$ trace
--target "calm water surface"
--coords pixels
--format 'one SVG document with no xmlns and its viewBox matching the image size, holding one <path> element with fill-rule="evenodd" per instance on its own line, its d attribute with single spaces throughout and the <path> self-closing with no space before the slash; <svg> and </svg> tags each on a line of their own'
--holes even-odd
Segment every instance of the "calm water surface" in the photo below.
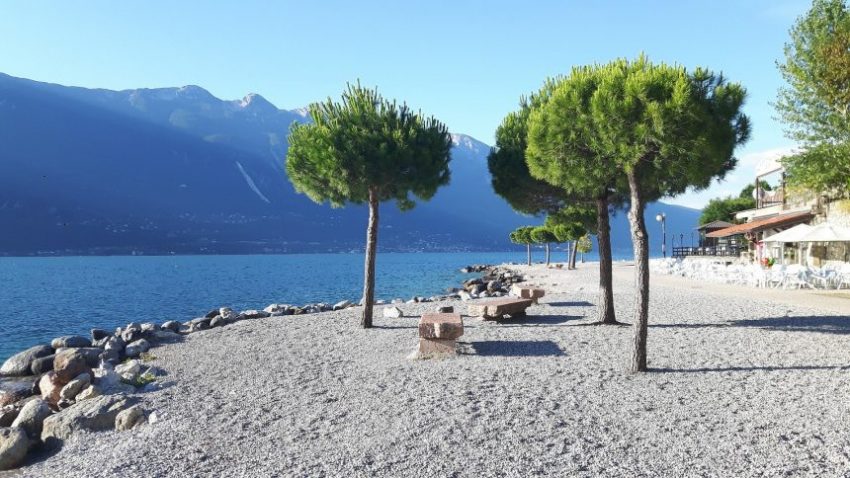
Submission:
<svg viewBox="0 0 850 478">
<path fill-rule="evenodd" d="M 229 306 L 237 310 L 253 308 L 260 309 L 271 303 L 335 302 L 343 299 L 358 300 L 362 295 L 363 254 L 304 254 L 299 255 L 209 256 L 0 258 L 0 361 L 28 346 L 49 341 L 56 336 L 75 333 L 86 335 L 94 327 L 110 329 L 134 321 L 189 320 L 219 306 Z M 397 297 L 408 299 L 415 295 L 436 295 L 458 284 L 465 278 L 458 269 L 468 264 L 525 261 L 524 253 L 384 253 L 378 255 L 376 296 L 387 300 Z"/>
</svg>

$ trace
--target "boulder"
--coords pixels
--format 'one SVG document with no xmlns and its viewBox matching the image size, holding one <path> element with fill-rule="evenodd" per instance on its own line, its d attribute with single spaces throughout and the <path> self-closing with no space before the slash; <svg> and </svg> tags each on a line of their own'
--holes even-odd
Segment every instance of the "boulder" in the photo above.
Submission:
<svg viewBox="0 0 850 478">
<path fill-rule="evenodd" d="M 383 317 L 390 318 L 399 318 L 403 316 L 403 312 L 397 307 L 392 306 L 383 308 Z"/>
<path fill-rule="evenodd" d="M 33 375 L 40 375 L 49 371 L 53 370 L 55 355 L 52 354 L 47 356 L 38 358 L 33 361 L 31 365 L 31 371 Z"/>
<path fill-rule="evenodd" d="M 95 347 L 80 347 L 82 348 L 66 349 L 61 349 L 57 350 L 57 354 L 63 352 L 67 350 L 74 350 L 78 352 L 83 356 L 86 363 L 89 367 L 97 367 L 100 362 L 100 357 L 103 351 L 101 348 Z"/>
<path fill-rule="evenodd" d="M 0 428 L 5 427 L 9 427 L 16 419 L 20 412 L 21 408 L 13 405 L 8 405 L 0 408 Z"/>
<path fill-rule="evenodd" d="M 67 349 L 57 353 L 54 362 L 53 372 L 58 380 L 64 385 L 79 375 L 85 373 L 91 374 L 91 367 L 89 366 L 88 353 L 78 349 Z"/>
<path fill-rule="evenodd" d="M 216 316 L 220 315 L 219 309 L 214 309 L 205 314 L 204 318 L 212 319 L 213 318 Z"/>
<path fill-rule="evenodd" d="M 121 354 L 118 350 L 110 349 L 106 349 L 101 353 L 100 357 L 102 362 L 108 362 L 114 365 L 120 363 L 121 359 Z"/>
<path fill-rule="evenodd" d="M 187 325 L 194 327 L 198 326 L 202 326 L 201 330 L 208 328 L 212 318 L 200 317 L 202 318 L 196 318 L 189 321 Z"/>
<path fill-rule="evenodd" d="M 37 345 L 14 355 L 5 361 L 0 369 L 0 375 L 5 376 L 23 376 L 30 375 L 32 363 L 35 359 L 53 354 L 53 348 L 48 345 Z"/>
<path fill-rule="evenodd" d="M 501 282 L 497 280 L 492 280 L 488 282 L 486 287 L 488 292 L 491 292 L 500 291 L 503 287 Z"/>
<path fill-rule="evenodd" d="M 94 383 L 103 394 L 126 393 L 132 393 L 136 389 L 131 385 L 123 383 L 120 375 L 114 370 L 110 364 L 104 364 L 103 366 L 94 370 Z"/>
<path fill-rule="evenodd" d="M 131 429 L 137 425 L 143 423 L 144 415 L 141 406 L 137 405 L 134 405 L 123 410 L 117 414 L 115 421 L 115 429 L 118 431 L 126 431 Z"/>
<path fill-rule="evenodd" d="M 137 340 L 141 338 L 143 334 L 141 324 L 137 323 L 131 323 L 124 327 L 121 331 L 119 335 L 125 343 L 129 343 Z"/>
<path fill-rule="evenodd" d="M 90 330 L 90 334 L 92 342 L 93 343 L 101 341 L 112 335 L 111 333 L 103 329 L 94 328 Z"/>
<path fill-rule="evenodd" d="M 272 314 L 264 310 L 260 311 L 261 310 L 255 310 L 251 309 L 253 310 L 249 310 L 243 311 L 240 315 L 245 319 L 251 319 L 266 318 L 271 316 Z"/>
<path fill-rule="evenodd" d="M 54 371 L 50 371 L 43 375 L 39 381 L 38 385 L 43 399 L 53 406 L 56 406 L 61 398 L 60 393 L 62 389 L 67 382 L 60 380 L 56 375 Z"/>
<path fill-rule="evenodd" d="M 60 391 L 60 399 L 74 400 L 80 392 L 91 384 L 92 376 L 87 373 L 83 373 L 66 384 Z"/>
<path fill-rule="evenodd" d="M 141 372 L 141 363 L 137 360 L 130 360 L 115 367 L 115 371 L 122 379 L 130 382 L 134 382 L 139 376 Z"/>
<path fill-rule="evenodd" d="M 0 382 L 0 407 L 12 404 L 33 395 L 33 391 L 32 382 L 22 380 L 20 381 L 10 381 Z"/>
<path fill-rule="evenodd" d="M 179 332 L 180 326 L 181 324 L 177 321 L 172 320 L 164 323 L 160 326 L 160 329 L 164 331 Z"/>
<path fill-rule="evenodd" d="M 332 310 L 336 311 L 339 310 L 345 309 L 352 306 L 352 302 L 347 300 L 344 300 L 337 303 L 332 306 Z"/>
<path fill-rule="evenodd" d="M 229 321 L 223 317 L 222 316 L 218 316 L 214 318 L 209 322 L 209 328 L 221 327 L 222 326 L 226 325 Z"/>
<path fill-rule="evenodd" d="M 465 291 L 459 291 L 458 294 L 461 300 L 464 301 L 468 301 L 473 299 L 472 295 L 469 292 Z"/>
<path fill-rule="evenodd" d="M 238 314 L 235 313 L 231 308 L 227 307 L 223 307 L 219 309 L 219 315 L 226 320 L 235 320 Z"/>
<path fill-rule="evenodd" d="M 42 399 L 34 399 L 26 403 L 20 411 L 17 417 L 11 426 L 18 428 L 23 429 L 31 440 L 39 440 L 42 430 L 43 422 L 52 412 L 47 402 Z"/>
<path fill-rule="evenodd" d="M 126 346 L 126 342 L 120 337 L 116 336 L 110 336 L 106 341 L 104 345 L 104 350 L 115 350 L 119 352 L 119 353 L 123 353 Z"/>
<path fill-rule="evenodd" d="M 141 331 L 144 336 L 148 336 L 149 335 L 158 329 L 158 328 L 155 323 L 149 322 L 147 323 L 142 323 L 140 327 Z"/>
<path fill-rule="evenodd" d="M 277 316 L 292 315 L 292 306 L 285 304 L 271 304 L 265 308 L 264 311 L 269 313 L 272 316 Z"/>
<path fill-rule="evenodd" d="M 31 444 L 29 439 L 25 431 L 19 428 L 0 428 L 0 470 L 7 470 L 18 467 L 24 460 Z"/>
<path fill-rule="evenodd" d="M 140 339 L 127 345 L 125 351 L 126 357 L 136 358 L 149 350 L 151 346 L 149 342 L 145 339 Z"/>
<path fill-rule="evenodd" d="M 51 345 L 52 349 L 69 348 L 89 347 L 92 345 L 91 341 L 85 337 L 77 335 L 69 335 L 56 338 L 52 340 Z"/>
<path fill-rule="evenodd" d="M 117 395 L 104 395 L 88 400 L 82 401 L 73 406 L 52 415 L 44 420 L 41 438 L 47 448 L 57 448 L 61 443 L 79 431 L 100 431 L 114 429 L 118 413 L 133 405 L 128 397 Z"/>
<path fill-rule="evenodd" d="M 156 330 L 150 338 L 156 342 L 161 343 L 178 341 L 180 339 L 180 335 L 174 331 L 168 330 Z"/>
<path fill-rule="evenodd" d="M 102 395 L 103 394 L 100 388 L 95 385 L 90 385 L 84 389 L 77 395 L 76 400 L 78 402 L 84 400 L 88 400 Z"/>
</svg>

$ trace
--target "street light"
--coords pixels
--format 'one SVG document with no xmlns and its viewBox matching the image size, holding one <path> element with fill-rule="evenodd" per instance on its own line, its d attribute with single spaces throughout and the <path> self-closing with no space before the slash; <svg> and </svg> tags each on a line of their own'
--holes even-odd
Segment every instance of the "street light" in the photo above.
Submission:
<svg viewBox="0 0 850 478">
<path fill-rule="evenodd" d="M 666 214 L 662 212 L 656 215 L 656 220 L 661 223 L 662 231 L 662 254 L 665 259 L 666 257 Z"/>
</svg>

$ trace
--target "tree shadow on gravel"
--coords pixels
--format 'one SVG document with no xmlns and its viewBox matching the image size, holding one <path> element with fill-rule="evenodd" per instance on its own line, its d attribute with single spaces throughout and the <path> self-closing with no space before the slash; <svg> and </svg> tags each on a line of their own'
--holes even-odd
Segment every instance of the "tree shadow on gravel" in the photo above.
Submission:
<svg viewBox="0 0 850 478">
<path fill-rule="evenodd" d="M 542 304 L 548 305 L 554 307 L 589 307 L 595 305 L 591 303 L 586 301 L 576 301 L 572 302 L 546 302 Z"/>
<path fill-rule="evenodd" d="M 497 324 L 504 326 L 560 326 L 569 322 L 581 320 L 585 317 L 581 316 L 552 315 L 526 315 L 528 316 L 500 320 Z"/>
<path fill-rule="evenodd" d="M 563 351 L 554 341 L 482 341 L 470 343 L 473 353 L 464 353 L 468 355 L 491 356 L 532 357 L 557 356 L 565 356 Z"/>
<path fill-rule="evenodd" d="M 796 366 L 740 366 L 718 367 L 704 367 L 688 369 L 658 368 L 649 368 L 650 372 L 669 373 L 696 373 L 719 372 L 741 372 L 764 371 L 806 371 L 829 370 L 850 370 L 850 365 L 835 365 L 831 366 L 827 365 L 823 366 L 813 365 L 800 365 Z"/>
<path fill-rule="evenodd" d="M 729 324 L 738 327 L 753 327 L 768 330 L 780 330 L 789 331 L 812 332 L 843 335 L 850 334 L 850 317 L 846 316 L 790 316 L 786 317 L 779 317 L 734 321 Z"/>
</svg>

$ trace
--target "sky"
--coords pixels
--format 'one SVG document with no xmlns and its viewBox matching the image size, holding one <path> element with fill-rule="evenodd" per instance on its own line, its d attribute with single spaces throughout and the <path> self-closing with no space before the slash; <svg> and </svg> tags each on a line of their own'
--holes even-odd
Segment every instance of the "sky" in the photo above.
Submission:
<svg viewBox="0 0 850 478">
<path fill-rule="evenodd" d="M 776 67 L 793 21 L 810 7 L 810 0 L 716 0 L 708 3 L 694 0 L 619 0 L 503 1 L 499 0 L 361 1 L 160 1 L 68 1 L 6 0 L 0 3 L 0 72 L 31 79 L 74 86 L 115 89 L 200 85 L 222 99 L 238 99 L 251 92 L 260 94 L 281 108 L 294 109 L 328 97 L 338 97 L 347 82 L 358 80 L 445 122 L 453 133 L 464 133 L 492 145 L 495 129 L 506 114 L 517 108 L 520 96 L 538 89 L 547 77 L 567 73 L 571 67 L 646 53 L 653 61 L 676 62 L 690 68 L 701 66 L 722 72 L 729 80 L 742 83 L 749 91 L 745 112 L 753 121 L 752 140 L 738 150 L 739 166 L 725 180 L 702 192 L 690 192 L 665 202 L 700 208 L 712 197 L 736 194 L 753 180 L 757 163 L 793 151 L 794 142 L 785 138 L 771 105 L 783 81 Z"/>
</svg>

